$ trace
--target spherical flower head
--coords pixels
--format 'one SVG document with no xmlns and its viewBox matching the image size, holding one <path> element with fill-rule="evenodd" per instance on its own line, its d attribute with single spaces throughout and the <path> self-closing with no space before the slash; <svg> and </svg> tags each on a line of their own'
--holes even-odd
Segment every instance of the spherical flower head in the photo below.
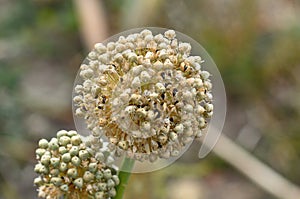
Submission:
<svg viewBox="0 0 300 199">
<path fill-rule="evenodd" d="M 126 155 L 137 160 L 154 162 L 159 158 L 167 159 L 172 156 L 178 156 L 185 146 L 192 142 L 195 137 L 201 135 L 213 113 L 212 96 L 211 92 L 212 86 L 209 72 L 201 69 L 202 59 L 198 56 L 191 56 L 191 44 L 177 40 L 175 31 L 169 30 L 162 34 L 155 35 L 149 30 L 144 30 L 139 33 L 131 34 L 126 37 L 120 36 L 117 42 L 110 42 L 106 45 L 102 44 L 96 44 L 94 49 L 89 55 L 85 63 L 81 65 L 79 75 L 83 82 L 76 84 L 74 102 L 76 108 L 75 115 L 85 119 L 87 126 L 95 137 L 105 135 L 110 142 L 109 148 L 116 156 Z"/>
<path fill-rule="evenodd" d="M 39 142 L 39 147 L 36 151 L 36 157 L 38 161 L 34 170 L 39 176 L 35 178 L 34 183 L 38 188 L 38 196 L 41 198 L 52 199 L 56 199 L 64 197 L 72 199 L 83 198 L 104 198 L 102 199 L 114 197 L 116 192 L 115 188 L 119 182 L 116 169 L 111 167 L 112 158 L 107 151 L 96 150 L 88 146 L 87 142 L 80 137 L 76 131 L 68 131 L 62 130 L 58 132 L 56 137 L 51 139 L 49 142 L 45 139 L 41 139 Z M 92 141 L 99 143 L 101 140 L 97 139 L 96 142 L 93 138 Z M 105 173 L 110 173 L 110 176 L 105 175 Z M 101 159 L 97 158 L 101 155 Z"/>
</svg>

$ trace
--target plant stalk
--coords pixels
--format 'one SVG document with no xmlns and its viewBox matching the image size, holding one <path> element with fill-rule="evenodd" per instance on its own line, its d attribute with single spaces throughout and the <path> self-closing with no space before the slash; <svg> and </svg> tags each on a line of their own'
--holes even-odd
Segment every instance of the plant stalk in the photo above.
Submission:
<svg viewBox="0 0 300 199">
<path fill-rule="evenodd" d="M 131 172 L 134 166 L 134 162 L 136 162 L 132 159 L 125 157 L 125 158 L 122 164 L 119 174 L 120 183 L 117 187 L 116 189 L 117 193 L 116 197 L 113 199 L 123 199 L 124 194 L 128 183 Z"/>
</svg>

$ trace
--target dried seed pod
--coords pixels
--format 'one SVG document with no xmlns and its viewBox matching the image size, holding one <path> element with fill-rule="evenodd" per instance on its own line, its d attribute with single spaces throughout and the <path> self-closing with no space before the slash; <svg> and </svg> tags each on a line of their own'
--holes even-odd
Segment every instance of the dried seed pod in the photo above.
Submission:
<svg viewBox="0 0 300 199">
<path fill-rule="evenodd" d="M 85 62 L 85 66 L 78 71 L 84 75 L 77 82 L 74 92 L 74 110 L 79 108 L 81 112 L 77 116 L 83 118 L 94 137 L 106 136 L 110 143 L 107 147 L 118 157 L 126 154 L 135 160 L 153 162 L 179 155 L 195 137 L 197 131 L 206 127 L 212 115 L 212 86 L 210 80 L 211 75 L 206 71 L 202 70 L 202 58 L 198 56 L 191 56 L 192 44 L 177 39 L 177 33 L 170 29 L 161 34 L 154 34 L 148 29 L 114 40 L 114 43 L 98 44 L 95 52 L 102 52 L 101 56 L 95 59 L 93 52 Z M 101 88 L 97 94 L 93 94 L 94 88 Z M 189 120 L 192 128 L 188 129 L 186 124 Z M 93 70 L 93 75 L 88 74 L 88 70 Z M 102 159 L 103 155 L 98 155 L 97 159 Z M 99 67 L 95 67 L 95 61 L 97 61 Z M 100 83 L 105 80 L 105 84 Z M 77 126 L 86 126 L 81 124 Z"/>
</svg>

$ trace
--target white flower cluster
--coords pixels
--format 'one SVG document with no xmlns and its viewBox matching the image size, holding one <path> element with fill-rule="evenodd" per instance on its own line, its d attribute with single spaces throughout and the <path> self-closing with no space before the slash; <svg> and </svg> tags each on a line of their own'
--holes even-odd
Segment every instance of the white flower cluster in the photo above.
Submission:
<svg viewBox="0 0 300 199">
<path fill-rule="evenodd" d="M 207 125 L 208 120 L 213 114 L 210 73 L 201 69 L 202 59 L 198 56 L 191 56 L 191 45 L 177 40 L 175 31 L 169 30 L 162 34 L 153 35 L 150 30 L 144 30 L 139 33 L 131 34 L 126 37 L 122 36 L 115 42 L 110 42 L 105 45 L 100 43 L 95 45 L 95 49 L 90 52 L 85 63 L 81 65 L 80 74 L 83 82 L 76 85 L 75 90 L 76 95 L 74 99 L 76 110 L 76 115 L 85 119 L 87 126 L 95 137 L 106 136 L 110 142 L 109 148 L 119 157 L 125 152 L 128 156 L 141 161 L 148 160 L 152 163 L 159 158 L 166 158 L 179 155 L 183 148 L 197 136 L 201 136 L 202 131 Z"/>
<path fill-rule="evenodd" d="M 103 199 L 108 199 L 114 197 L 116 194 L 115 186 L 119 184 L 119 179 L 116 174 L 116 170 L 110 167 L 114 160 L 109 154 L 102 151 L 95 152 L 88 143 L 83 142 L 81 138 L 76 131 L 68 131 L 62 130 L 57 133 L 57 137 L 53 138 L 49 141 L 42 139 L 39 142 L 39 148 L 35 150 L 38 161 L 35 167 L 34 171 L 40 175 L 33 181 L 38 187 L 39 197 L 49 199 L 59 198 L 64 197 L 72 199 L 80 198 Z M 94 142 L 94 145 L 102 145 L 99 139 L 92 139 L 91 142 Z"/>
</svg>

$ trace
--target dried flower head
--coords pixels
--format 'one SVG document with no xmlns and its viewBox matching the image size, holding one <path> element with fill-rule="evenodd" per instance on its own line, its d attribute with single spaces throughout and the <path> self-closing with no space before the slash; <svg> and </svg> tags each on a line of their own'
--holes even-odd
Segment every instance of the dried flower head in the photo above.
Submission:
<svg viewBox="0 0 300 199">
<path fill-rule="evenodd" d="M 34 171 L 40 175 L 33 181 L 38 187 L 38 196 L 42 198 L 51 199 L 57 199 L 62 197 L 66 197 L 70 199 L 84 198 L 99 199 L 113 198 L 116 194 L 115 186 L 119 184 L 119 179 L 116 174 L 116 170 L 111 167 L 112 159 L 108 152 L 99 150 L 95 151 L 90 145 L 89 142 L 83 142 L 82 138 L 78 135 L 76 131 L 68 131 L 62 130 L 57 133 L 57 137 L 53 138 L 49 141 L 42 139 L 39 142 L 39 147 L 36 151 L 36 155 L 38 162 L 35 167 Z M 99 139 L 91 140 L 98 143 L 98 146 L 102 144 Z"/>
<path fill-rule="evenodd" d="M 162 34 L 153 35 L 150 30 L 144 30 L 139 33 L 131 34 L 126 37 L 122 36 L 115 42 L 110 42 L 105 45 L 100 43 L 95 45 L 95 49 L 89 53 L 87 60 L 81 65 L 79 74 L 83 82 L 76 85 L 75 90 L 74 102 L 76 109 L 75 114 L 85 119 L 87 126 L 96 137 L 104 134 L 110 142 L 109 148 L 119 157 L 125 152 L 128 156 L 141 161 L 148 160 L 152 163 L 159 158 L 168 158 L 172 156 L 178 156 L 184 147 L 193 140 L 196 136 L 200 136 L 202 131 L 207 125 L 208 119 L 212 116 L 213 110 L 211 88 L 210 73 L 201 69 L 202 59 L 198 56 L 191 56 L 191 45 L 177 40 L 175 31 L 169 30 Z"/>
</svg>

